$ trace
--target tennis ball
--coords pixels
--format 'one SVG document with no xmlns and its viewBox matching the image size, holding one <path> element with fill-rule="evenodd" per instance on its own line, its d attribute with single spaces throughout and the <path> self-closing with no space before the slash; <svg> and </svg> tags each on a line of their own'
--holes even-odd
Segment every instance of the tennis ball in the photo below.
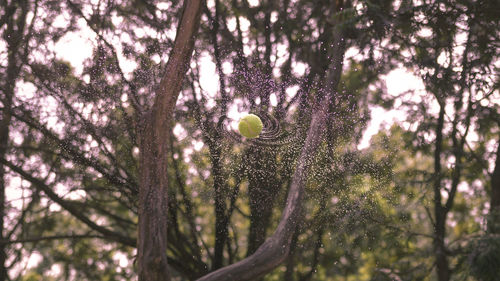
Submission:
<svg viewBox="0 0 500 281">
<path fill-rule="evenodd" d="M 252 114 L 248 114 L 240 119 L 238 126 L 238 129 L 241 135 L 247 138 L 258 138 L 258 137 L 261 132 L 263 128 L 263 124 L 260 118 L 256 115 Z"/>
</svg>

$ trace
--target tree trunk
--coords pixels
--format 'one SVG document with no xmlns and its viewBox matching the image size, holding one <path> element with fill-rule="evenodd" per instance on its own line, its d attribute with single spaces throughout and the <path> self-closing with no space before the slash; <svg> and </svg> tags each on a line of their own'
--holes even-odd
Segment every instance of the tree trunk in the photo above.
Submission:
<svg viewBox="0 0 500 281">
<path fill-rule="evenodd" d="M 12 75 L 14 71 L 10 71 L 16 68 L 12 63 L 16 63 L 13 60 L 13 55 L 16 52 L 9 52 L 7 76 L 6 87 L 2 87 L 4 95 L 2 101 L 3 106 L 0 123 L 0 158 L 4 160 L 6 153 L 9 140 L 9 128 L 11 120 L 11 116 L 10 112 L 12 105 L 12 100 L 14 93 L 14 87 L 16 83 L 17 74 Z M 7 238 L 3 236 L 5 232 L 4 227 L 4 217 L 6 216 L 5 209 L 5 193 L 6 189 L 5 180 L 5 168 L 3 164 L 0 164 L 0 240 L 2 241 Z M 0 246 L 0 281 L 8 280 L 7 270 L 5 266 L 6 258 L 7 258 L 6 251 L 7 244 L 2 243 Z"/>
<path fill-rule="evenodd" d="M 216 218 L 215 223 L 215 235 L 214 256 L 214 260 L 212 266 L 212 271 L 222 267 L 224 262 L 224 249 L 228 236 L 228 227 L 229 219 L 226 213 L 226 204 L 227 190 L 221 160 L 221 147 L 216 143 L 211 142 L 209 145 L 212 167 L 212 177 L 214 182 L 215 202 L 215 214 Z M 213 139 L 220 139 L 220 135 L 215 135 Z"/>
<path fill-rule="evenodd" d="M 252 148 L 249 149 L 248 177 L 249 183 L 248 190 L 249 194 L 250 216 L 250 224 L 248 241 L 247 256 L 253 254 L 264 241 L 267 236 L 266 231 L 269 225 L 275 200 L 280 186 L 276 173 L 277 169 L 276 164 L 276 155 L 271 151 L 266 151 L 260 147 Z"/>
<path fill-rule="evenodd" d="M 434 251 L 436 262 L 437 273 L 439 281 L 448 281 L 450 278 L 450 274 L 448 262 L 446 254 L 446 249 L 444 241 L 445 235 L 446 217 L 447 213 L 441 202 L 441 154 L 443 139 L 443 129 L 445 110 L 444 105 L 440 103 L 440 109 L 436 131 L 436 141 L 434 155 L 434 211 L 435 215 L 434 236 Z"/>
<path fill-rule="evenodd" d="M 15 85 L 21 69 L 20 56 L 20 46 L 25 30 L 26 16 L 28 12 L 28 6 L 26 1 L 20 1 L 18 4 L 20 8 L 19 10 L 15 4 L 5 8 L 10 11 L 3 16 L 7 25 L 4 32 L 3 37 L 6 38 L 8 51 L 6 75 L 4 85 L 0 88 L 3 89 L 1 99 L 2 107 L 0 119 L 0 158 L 4 160 L 8 150 L 10 125 L 12 117 L 11 113 L 15 92 Z M 4 240 L 9 238 L 4 236 L 5 232 L 4 225 L 4 218 L 7 214 L 5 209 L 6 199 L 5 167 L 3 163 L 0 163 L 0 240 Z M 9 280 L 6 266 L 7 252 L 7 244 L 3 242 L 0 246 L 0 281 Z M 16 11 L 20 11 L 16 18 L 15 16 Z"/>
<path fill-rule="evenodd" d="M 4 90 L 4 96 L 2 100 L 3 108 L 1 112 L 0 129 L 0 158 L 4 159 L 6 154 L 9 138 L 9 129 L 11 118 L 10 110 L 12 105 L 12 98 L 14 94 L 15 77 L 10 77 L 11 71 L 8 71 L 7 76 L 8 76 L 6 84 L 7 87 L 2 87 Z M 3 164 L 0 164 L 0 240 L 3 241 L 7 238 L 3 236 L 5 232 L 4 227 L 4 217 L 6 216 L 5 209 L 5 193 L 6 189 L 5 180 L 5 168 Z M 0 281 L 8 280 L 7 271 L 5 264 L 7 255 L 6 254 L 7 243 L 0 243 Z M 11 64 L 11 55 L 9 55 L 9 67 Z M 13 54 L 15 52 L 9 52 L 9 54 Z M 7 68 L 11 70 L 11 67 Z"/>
<path fill-rule="evenodd" d="M 140 145 L 140 161 L 141 169 L 139 199 L 139 217 L 137 246 L 138 250 L 137 262 L 139 281 L 152 281 L 169 280 L 167 264 L 167 200 L 168 178 L 167 169 L 170 127 L 173 120 L 173 113 L 178 95 L 182 88 L 182 83 L 190 61 L 194 46 L 195 37 L 200 21 L 200 13 L 203 0 L 185 0 L 184 5 L 173 48 L 170 54 L 165 73 L 156 92 L 153 108 L 142 117 L 143 122 L 139 129 L 141 134 Z"/>
<path fill-rule="evenodd" d="M 491 196 L 489 216 L 488 224 L 488 228 L 489 232 L 497 234 L 500 233 L 500 145 L 498 145 L 496 155 L 495 167 L 491 177 Z"/>
</svg>

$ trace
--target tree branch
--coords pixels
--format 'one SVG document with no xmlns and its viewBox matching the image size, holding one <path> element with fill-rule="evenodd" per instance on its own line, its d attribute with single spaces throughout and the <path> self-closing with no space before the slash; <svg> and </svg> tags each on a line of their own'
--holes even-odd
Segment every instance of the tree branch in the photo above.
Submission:
<svg viewBox="0 0 500 281">
<path fill-rule="evenodd" d="M 169 280 L 167 255 L 168 187 L 168 156 L 170 136 L 171 132 L 170 128 L 173 121 L 173 114 L 178 96 L 182 88 L 185 74 L 188 69 L 194 46 L 195 37 L 200 21 L 201 8 L 203 4 L 203 0 L 185 0 L 181 18 L 180 18 L 175 40 L 165 70 L 165 74 L 156 90 L 153 107 L 140 118 L 144 121 L 140 125 L 140 168 L 139 211 L 138 241 L 137 239 L 138 255 L 137 261 L 139 281 L 160 281 Z"/>
<path fill-rule="evenodd" d="M 135 247 L 135 240 L 136 239 L 124 236 L 121 234 L 108 229 L 95 223 L 87 217 L 70 202 L 66 200 L 61 198 L 46 184 L 42 181 L 34 177 L 25 171 L 21 168 L 7 160 L 3 158 L 0 158 L 0 162 L 9 167 L 13 171 L 17 173 L 25 179 L 30 182 L 38 189 L 42 191 L 53 201 L 58 204 L 66 210 L 76 218 L 83 222 L 92 229 L 104 235 L 108 239 L 118 242 L 128 246 Z"/>
<path fill-rule="evenodd" d="M 71 234 L 73 235 L 61 235 L 45 236 L 33 237 L 25 238 L 14 240 L 4 240 L 0 241 L 0 244 L 12 244 L 21 243 L 36 242 L 50 240 L 74 239 L 84 239 L 91 238 L 108 239 L 104 236 L 100 235 L 84 234 L 80 235 L 76 234 Z"/>
</svg>

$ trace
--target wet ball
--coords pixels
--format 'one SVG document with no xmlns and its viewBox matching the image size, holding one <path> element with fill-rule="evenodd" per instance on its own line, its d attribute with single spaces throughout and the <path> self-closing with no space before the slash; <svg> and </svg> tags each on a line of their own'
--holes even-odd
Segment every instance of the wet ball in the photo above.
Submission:
<svg viewBox="0 0 500 281">
<path fill-rule="evenodd" d="M 257 138 L 260 134 L 263 128 L 263 124 L 260 118 L 256 115 L 252 114 L 248 114 L 240 119 L 238 126 L 238 129 L 241 135 L 247 138 Z"/>
</svg>

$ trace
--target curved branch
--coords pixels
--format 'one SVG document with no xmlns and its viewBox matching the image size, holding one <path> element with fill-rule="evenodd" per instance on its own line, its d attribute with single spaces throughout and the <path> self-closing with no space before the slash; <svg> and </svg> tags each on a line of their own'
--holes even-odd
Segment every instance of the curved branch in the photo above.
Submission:
<svg viewBox="0 0 500 281">
<path fill-rule="evenodd" d="M 314 153 L 321 142 L 321 136 L 325 126 L 325 120 L 330 100 L 325 98 L 320 108 L 313 116 L 304 147 L 301 152 L 295 172 L 292 181 L 285 208 L 282 215 L 280 222 L 275 233 L 262 244 L 254 254 L 241 261 L 213 272 L 197 280 L 200 281 L 215 281 L 254 280 L 258 277 L 270 271 L 280 264 L 287 256 L 296 224 L 300 221 L 303 192 L 306 181 L 308 169 L 310 165 L 309 160 Z"/>
<path fill-rule="evenodd" d="M 343 31 L 335 25 L 333 39 L 333 46 L 332 62 L 329 68 L 324 95 L 320 100 L 318 108 L 314 110 L 305 142 L 300 154 L 290 187 L 285 208 L 284 208 L 280 222 L 274 234 L 270 237 L 250 256 L 234 264 L 224 267 L 205 276 L 196 281 L 246 281 L 255 280 L 274 269 L 285 260 L 289 252 L 292 239 L 296 226 L 301 220 L 302 199 L 307 177 L 307 173 L 311 163 L 310 159 L 314 155 L 322 141 L 322 136 L 326 128 L 329 109 L 333 100 L 332 96 L 336 90 L 340 79 L 345 49 L 345 42 L 343 39 Z M 342 9 L 343 1 L 340 0 L 336 3 L 334 11 L 338 11 Z"/>
</svg>

